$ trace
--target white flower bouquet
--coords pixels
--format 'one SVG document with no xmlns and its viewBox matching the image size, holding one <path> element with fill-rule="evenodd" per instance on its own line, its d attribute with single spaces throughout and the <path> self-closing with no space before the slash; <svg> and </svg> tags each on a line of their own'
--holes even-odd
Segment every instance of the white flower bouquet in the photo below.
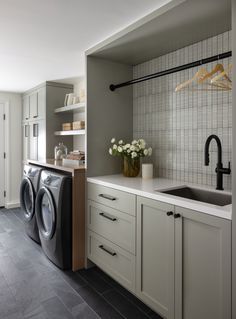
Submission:
<svg viewBox="0 0 236 319">
<path fill-rule="evenodd" d="M 109 150 L 110 155 L 117 156 L 125 156 L 133 158 L 138 158 L 147 156 L 151 156 L 152 152 L 152 147 L 146 148 L 146 143 L 144 139 L 133 140 L 131 143 L 126 143 L 125 144 L 123 140 L 120 140 L 116 145 L 116 139 L 112 137 L 111 143 L 113 144 L 111 148 Z"/>
<path fill-rule="evenodd" d="M 124 158 L 124 167 L 123 172 L 125 176 L 130 177 L 134 177 L 138 175 L 139 174 L 140 166 L 140 159 L 141 157 L 150 156 L 152 155 L 152 149 L 150 146 L 148 149 L 144 139 L 133 140 L 131 143 L 126 143 L 122 140 L 119 140 L 117 144 L 115 139 L 114 137 L 111 141 L 112 145 L 109 149 L 109 154 L 113 156 L 120 156 Z"/>
</svg>

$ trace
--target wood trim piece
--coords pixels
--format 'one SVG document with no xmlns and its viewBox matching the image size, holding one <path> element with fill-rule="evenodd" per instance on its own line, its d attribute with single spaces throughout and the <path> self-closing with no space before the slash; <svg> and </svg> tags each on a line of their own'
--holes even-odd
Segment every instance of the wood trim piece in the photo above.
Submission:
<svg viewBox="0 0 236 319">
<path fill-rule="evenodd" d="M 85 172 L 76 170 L 74 172 L 72 184 L 73 189 L 72 198 L 72 271 L 76 271 L 85 267 Z"/>
<path fill-rule="evenodd" d="M 44 167 L 49 168 L 56 170 L 67 172 L 74 174 L 74 172 L 78 170 L 83 171 L 85 171 L 85 166 L 79 166 L 73 167 L 63 166 L 62 161 L 60 160 L 48 159 L 44 161 L 30 160 L 26 161 L 30 164 L 36 165 Z"/>
</svg>

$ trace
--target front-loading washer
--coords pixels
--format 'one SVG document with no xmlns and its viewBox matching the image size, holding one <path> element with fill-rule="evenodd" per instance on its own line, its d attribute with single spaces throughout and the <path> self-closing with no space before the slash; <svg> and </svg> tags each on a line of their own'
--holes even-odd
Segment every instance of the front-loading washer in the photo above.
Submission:
<svg viewBox="0 0 236 319">
<path fill-rule="evenodd" d="M 35 212 L 35 201 L 39 186 L 40 176 L 43 169 L 41 167 L 30 165 L 24 165 L 23 173 L 23 177 L 20 188 L 20 198 L 21 208 L 23 212 L 25 227 L 26 232 L 28 236 L 36 242 L 40 243 L 39 233 L 38 230 Z"/>
<path fill-rule="evenodd" d="M 53 171 L 48 171 L 44 170 L 41 175 L 40 181 L 40 185 L 36 200 L 36 214 L 39 233 L 42 248 L 47 257 L 57 266 L 62 269 L 71 269 L 72 261 L 72 180 L 71 176 L 59 174 Z"/>
</svg>

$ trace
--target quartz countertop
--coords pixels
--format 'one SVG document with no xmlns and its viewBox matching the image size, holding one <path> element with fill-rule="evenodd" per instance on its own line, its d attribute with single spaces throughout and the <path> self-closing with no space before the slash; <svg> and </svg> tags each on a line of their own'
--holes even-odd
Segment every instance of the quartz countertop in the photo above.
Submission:
<svg viewBox="0 0 236 319">
<path fill-rule="evenodd" d="M 41 166 L 49 168 L 55 169 L 72 173 L 74 173 L 74 171 L 76 171 L 80 170 L 85 171 L 85 167 L 84 165 L 78 166 L 71 166 L 63 165 L 62 160 L 47 159 L 45 160 L 40 160 L 42 161 L 34 160 L 28 160 L 27 162 L 30 164 Z"/>
<path fill-rule="evenodd" d="M 87 182 L 93 183 L 123 191 L 131 193 L 140 196 L 164 202 L 197 211 L 203 213 L 226 219 L 231 220 L 232 214 L 232 205 L 220 206 L 215 205 L 179 197 L 173 195 L 161 193 L 161 191 L 171 188 L 175 188 L 181 186 L 190 186 L 195 188 L 209 190 L 213 191 L 216 195 L 223 192 L 215 190 L 213 187 L 204 186 L 197 184 L 187 183 L 164 178 L 155 178 L 148 180 L 144 180 L 140 177 L 132 178 L 128 178 L 121 175 L 108 175 L 106 176 L 91 177 L 87 178 Z M 224 193 L 231 194 L 231 192 L 227 191 L 223 191 Z"/>
</svg>

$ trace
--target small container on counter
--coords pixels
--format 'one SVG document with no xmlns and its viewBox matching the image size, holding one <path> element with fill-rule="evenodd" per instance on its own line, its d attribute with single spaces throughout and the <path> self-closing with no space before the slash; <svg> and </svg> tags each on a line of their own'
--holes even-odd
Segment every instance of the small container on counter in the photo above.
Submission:
<svg viewBox="0 0 236 319">
<path fill-rule="evenodd" d="M 145 179 L 152 179 L 153 177 L 153 164 L 145 163 L 147 164 L 142 164 L 142 178 Z"/>
</svg>

